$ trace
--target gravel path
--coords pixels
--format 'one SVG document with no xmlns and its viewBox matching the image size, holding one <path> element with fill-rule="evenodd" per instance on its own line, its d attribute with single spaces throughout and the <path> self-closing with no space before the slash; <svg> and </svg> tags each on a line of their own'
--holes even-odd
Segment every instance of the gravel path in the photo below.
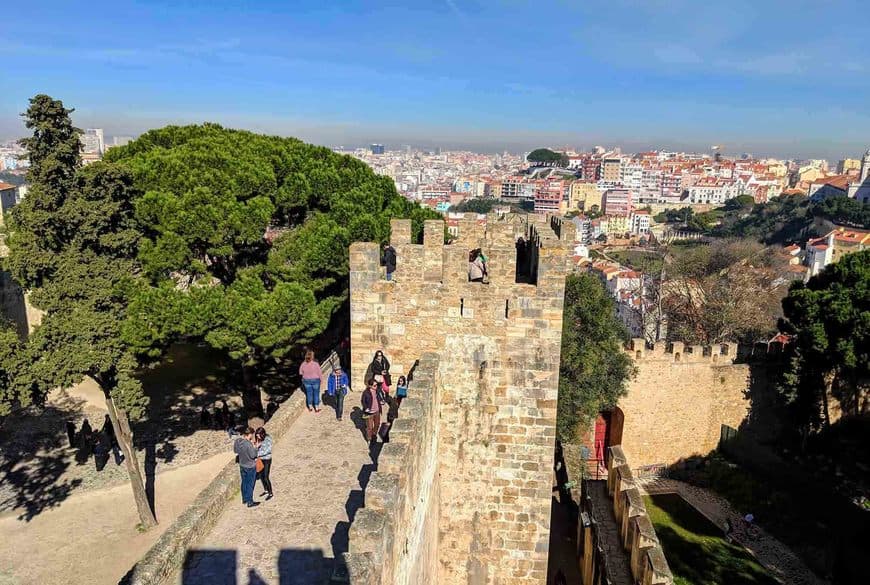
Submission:
<svg viewBox="0 0 870 585">
<path fill-rule="evenodd" d="M 0 585 L 67 585 L 73 583 L 96 585 L 115 585 L 158 539 L 180 513 L 184 511 L 233 456 L 226 450 L 220 454 L 193 465 L 178 468 L 157 476 L 155 489 L 156 507 L 159 525 L 146 533 L 137 532 L 138 517 L 131 490 L 128 485 L 88 491 L 69 497 L 57 508 L 46 510 L 25 523 L 12 514 L 0 519 Z"/>
<path fill-rule="evenodd" d="M 349 523 L 355 512 L 363 503 L 363 490 L 374 467 L 372 455 L 377 456 L 379 443 L 371 451 L 357 426 L 359 422 L 358 393 L 348 395 L 344 421 L 337 421 L 332 410 L 327 407 L 320 414 L 304 413 L 275 445 L 271 477 L 276 497 L 269 501 L 262 501 L 260 483 L 255 487 L 255 499 L 262 502 L 257 508 L 245 508 L 239 500 L 229 503 L 211 533 L 188 551 L 184 571 L 172 582 L 187 585 L 213 585 L 243 583 L 262 585 L 319 585 L 327 582 L 333 570 L 335 558 L 347 549 Z"/>
</svg>

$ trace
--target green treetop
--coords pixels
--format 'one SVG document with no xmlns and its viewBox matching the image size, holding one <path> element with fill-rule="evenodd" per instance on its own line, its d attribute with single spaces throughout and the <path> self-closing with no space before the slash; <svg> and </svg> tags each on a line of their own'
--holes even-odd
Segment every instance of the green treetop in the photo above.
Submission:
<svg viewBox="0 0 870 585">
<path fill-rule="evenodd" d="M 599 412 L 616 406 L 618 399 L 626 393 L 628 380 L 634 375 L 634 368 L 629 357 L 622 349 L 629 336 L 625 328 L 616 316 L 614 303 L 599 280 L 588 274 L 567 276 L 564 309 L 557 423 L 557 437 L 564 442 L 570 442 L 575 438 L 577 431 L 595 417 Z"/>
<path fill-rule="evenodd" d="M 794 283 L 783 303 L 784 329 L 796 335 L 792 368 L 783 385 L 785 395 L 799 423 L 806 431 L 817 426 L 830 424 L 829 395 L 836 396 L 844 412 L 855 414 L 865 412 L 870 398 L 870 249 L 844 256 L 840 261 L 829 266 L 805 283 Z"/>
<path fill-rule="evenodd" d="M 568 161 L 567 156 L 563 153 L 558 153 L 545 148 L 539 148 L 530 152 L 526 158 L 529 162 L 563 166 L 567 166 Z"/>
<path fill-rule="evenodd" d="M 129 169 L 142 196 L 135 201 L 135 214 L 145 233 L 138 255 L 155 288 L 138 295 L 125 328 L 125 338 L 142 352 L 151 354 L 173 337 L 199 337 L 228 354 L 239 366 L 246 408 L 253 413 L 263 411 L 257 381 L 264 372 L 325 331 L 334 312 L 346 301 L 348 288 L 348 245 L 355 240 L 387 241 L 391 217 L 411 217 L 418 235 L 424 219 L 440 217 L 400 197 L 390 179 L 376 175 L 361 161 L 293 139 L 259 135 L 207 124 L 199 126 L 169 127 L 151 131 L 126 146 L 111 150 L 107 158 Z"/>
</svg>

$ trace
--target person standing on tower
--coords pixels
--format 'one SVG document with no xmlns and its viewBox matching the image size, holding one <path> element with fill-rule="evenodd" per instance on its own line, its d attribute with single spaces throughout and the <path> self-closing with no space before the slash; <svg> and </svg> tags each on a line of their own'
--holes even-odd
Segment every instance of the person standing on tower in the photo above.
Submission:
<svg viewBox="0 0 870 585">
<path fill-rule="evenodd" d="M 381 263 L 385 268 L 386 280 L 391 282 L 393 273 L 396 269 L 397 259 L 396 250 L 387 242 L 383 247 L 383 254 Z"/>
</svg>

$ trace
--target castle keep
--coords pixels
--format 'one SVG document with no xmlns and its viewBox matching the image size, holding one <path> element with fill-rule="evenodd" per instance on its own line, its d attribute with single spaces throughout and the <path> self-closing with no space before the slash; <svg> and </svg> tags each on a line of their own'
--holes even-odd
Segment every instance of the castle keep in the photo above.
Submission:
<svg viewBox="0 0 870 585">
<path fill-rule="evenodd" d="M 352 376 L 355 388 L 363 388 L 363 374 L 375 351 L 382 348 L 390 361 L 392 377 L 413 374 L 412 386 L 366 490 L 366 503 L 352 524 L 347 563 L 349 582 L 371 584 L 542 584 L 546 581 L 564 284 L 573 237 L 573 224 L 535 220 L 528 223 L 490 216 L 485 227 L 468 215 L 460 224 L 457 241 L 445 245 L 443 220 L 425 221 L 423 244 L 412 244 L 410 220 L 393 220 L 391 241 L 398 259 L 394 282 L 386 282 L 379 264 L 380 251 L 375 243 L 355 243 L 350 252 Z M 489 284 L 467 282 L 468 253 L 478 247 L 488 256 Z M 530 246 L 520 254 L 515 242 L 521 235 Z M 518 256 L 522 278 L 517 278 Z"/>
</svg>

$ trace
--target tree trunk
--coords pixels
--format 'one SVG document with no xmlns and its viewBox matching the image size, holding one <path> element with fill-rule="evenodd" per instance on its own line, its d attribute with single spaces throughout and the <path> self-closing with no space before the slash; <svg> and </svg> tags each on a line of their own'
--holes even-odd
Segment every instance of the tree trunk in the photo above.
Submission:
<svg viewBox="0 0 870 585">
<path fill-rule="evenodd" d="M 142 528 L 150 528 L 156 525 L 157 521 L 149 503 L 141 470 L 133 443 L 133 435 L 126 412 L 116 408 L 114 402 L 109 393 L 104 389 L 109 416 L 112 423 L 116 438 L 123 452 L 126 466 L 130 480 Z"/>
<path fill-rule="evenodd" d="M 243 383 L 242 393 L 243 405 L 248 419 L 252 416 L 261 417 L 265 416 L 259 387 L 256 381 L 256 377 L 251 367 L 242 362 L 241 366 Z"/>
</svg>

